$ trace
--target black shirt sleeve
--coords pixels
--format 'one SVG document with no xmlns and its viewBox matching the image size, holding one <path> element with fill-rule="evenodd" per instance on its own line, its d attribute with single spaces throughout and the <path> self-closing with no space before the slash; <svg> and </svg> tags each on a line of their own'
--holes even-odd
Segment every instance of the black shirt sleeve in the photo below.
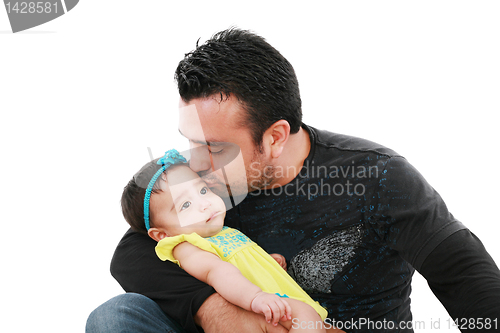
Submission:
<svg viewBox="0 0 500 333">
<path fill-rule="evenodd" d="M 458 324 L 468 323 L 479 318 L 494 320 L 500 321 L 500 272 L 494 261 L 478 238 L 466 228 L 454 233 L 439 244 L 429 255 L 423 263 L 420 272 L 426 279 L 432 291 L 445 307 L 452 318 L 458 320 Z M 467 332 L 475 331 L 468 328 Z"/>
<path fill-rule="evenodd" d="M 418 271 L 424 260 L 434 248 L 450 235 L 466 227 L 452 216 L 439 194 L 435 191 L 418 171 L 402 157 L 392 157 L 386 163 L 385 168 L 379 178 L 379 186 L 376 219 L 380 235 L 388 246 L 395 250 Z"/>
<path fill-rule="evenodd" d="M 215 292 L 213 288 L 188 274 L 174 263 L 168 261 L 164 262 L 159 259 L 154 250 L 157 243 L 146 235 L 128 230 L 117 246 L 111 262 L 111 273 L 126 292 L 135 292 L 146 296 L 155 301 L 167 315 L 178 322 L 189 332 L 198 332 L 199 328 L 195 324 L 193 317 L 206 299 Z"/>
<path fill-rule="evenodd" d="M 465 226 L 454 218 L 439 195 L 427 182 L 418 171 L 403 158 L 399 157 L 389 159 L 379 181 L 381 197 L 378 202 L 377 226 L 380 234 L 386 244 L 395 250 L 427 279 L 429 286 L 453 318 L 497 318 L 500 322 L 500 271 L 477 237 L 472 234 Z"/>
</svg>

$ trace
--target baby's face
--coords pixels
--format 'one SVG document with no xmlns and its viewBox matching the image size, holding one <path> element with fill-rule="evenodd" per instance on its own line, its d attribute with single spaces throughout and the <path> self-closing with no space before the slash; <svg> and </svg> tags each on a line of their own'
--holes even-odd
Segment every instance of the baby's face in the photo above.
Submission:
<svg viewBox="0 0 500 333">
<path fill-rule="evenodd" d="M 172 167 L 168 170 L 167 177 L 167 182 L 161 182 L 162 191 L 152 195 L 150 201 L 151 208 L 154 218 L 154 226 L 165 231 L 168 236 L 174 236 L 180 234 L 187 234 L 195 232 L 204 237 L 212 236 L 222 229 L 226 212 L 226 208 L 221 198 L 210 190 L 204 181 L 193 171 L 188 166 L 182 165 Z"/>
</svg>

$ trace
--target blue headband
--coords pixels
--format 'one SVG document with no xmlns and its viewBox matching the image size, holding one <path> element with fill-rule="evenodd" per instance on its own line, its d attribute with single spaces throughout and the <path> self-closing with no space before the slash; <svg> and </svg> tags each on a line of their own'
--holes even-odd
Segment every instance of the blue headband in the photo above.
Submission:
<svg viewBox="0 0 500 333">
<path fill-rule="evenodd" d="M 150 198 L 153 187 L 156 182 L 158 178 L 166 169 L 175 164 L 187 163 L 187 161 L 177 150 L 173 149 L 166 152 L 164 156 L 157 161 L 157 164 L 162 166 L 154 175 L 150 181 L 146 190 L 144 201 L 144 216 L 145 226 L 148 231 L 150 228 L 149 216 L 149 212 Z"/>
</svg>

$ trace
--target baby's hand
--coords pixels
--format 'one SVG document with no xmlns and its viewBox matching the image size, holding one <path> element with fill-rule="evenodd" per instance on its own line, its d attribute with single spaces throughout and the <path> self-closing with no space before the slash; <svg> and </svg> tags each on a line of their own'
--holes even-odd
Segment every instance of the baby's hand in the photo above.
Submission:
<svg viewBox="0 0 500 333">
<path fill-rule="evenodd" d="M 283 255 L 275 253 L 269 255 L 275 259 L 282 268 L 286 271 L 287 269 L 287 265 L 285 257 Z"/>
<path fill-rule="evenodd" d="M 267 322 L 272 323 L 275 327 L 281 319 L 283 321 L 291 320 L 292 316 L 291 309 L 290 305 L 283 299 L 277 295 L 263 292 L 259 292 L 254 298 L 251 303 L 251 308 L 253 312 L 258 313 L 264 314 Z"/>
</svg>

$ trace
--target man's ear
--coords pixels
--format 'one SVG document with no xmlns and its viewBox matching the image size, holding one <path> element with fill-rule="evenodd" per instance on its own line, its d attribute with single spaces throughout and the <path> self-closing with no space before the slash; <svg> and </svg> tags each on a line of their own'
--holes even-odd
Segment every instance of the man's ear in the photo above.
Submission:
<svg viewBox="0 0 500 333">
<path fill-rule="evenodd" d="M 273 124 L 266 130 L 264 134 L 263 139 L 264 150 L 270 152 L 272 158 L 278 158 L 281 154 L 289 137 L 290 133 L 290 126 L 288 121 L 282 119 L 278 121 Z"/>
<path fill-rule="evenodd" d="M 156 228 L 151 228 L 148 230 L 148 234 L 150 237 L 158 242 L 164 238 L 168 236 L 168 234 L 164 230 Z"/>
</svg>

